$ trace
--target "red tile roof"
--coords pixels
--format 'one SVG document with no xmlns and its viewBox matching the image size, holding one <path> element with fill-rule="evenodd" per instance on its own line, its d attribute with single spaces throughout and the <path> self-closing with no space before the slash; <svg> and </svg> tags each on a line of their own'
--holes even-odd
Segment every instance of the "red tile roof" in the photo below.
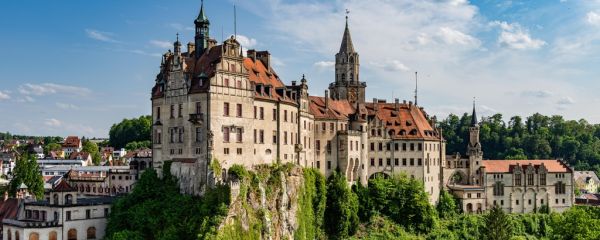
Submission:
<svg viewBox="0 0 600 240">
<path fill-rule="evenodd" d="M 366 103 L 367 108 L 370 116 L 375 116 L 382 121 L 386 128 L 387 133 L 395 139 L 418 139 L 439 140 L 439 134 L 433 128 L 426 117 L 426 113 L 422 109 L 415 105 L 402 103 L 398 103 L 398 110 L 396 110 L 396 103 Z"/>
<path fill-rule="evenodd" d="M 549 172 L 556 173 L 565 173 L 573 171 L 559 160 L 483 160 L 482 164 L 486 169 L 486 173 L 511 173 L 515 167 L 519 166 L 524 167 L 528 166 L 530 164 L 537 168 L 543 164 Z"/>
<path fill-rule="evenodd" d="M 22 200 L 14 198 L 8 198 L 8 199 L 0 201 L 0 222 L 4 219 L 15 219 L 17 218 L 19 206 Z"/>
<path fill-rule="evenodd" d="M 338 100 L 328 99 L 328 108 L 325 107 L 325 97 L 309 96 L 309 109 L 310 113 L 314 115 L 315 119 L 330 119 L 345 120 L 349 119 L 350 115 L 355 114 L 355 108 L 346 100 Z"/>
<path fill-rule="evenodd" d="M 78 190 L 74 188 L 69 185 L 66 180 L 62 179 L 60 183 L 56 185 L 53 189 L 54 192 L 71 192 L 76 191 Z"/>
<path fill-rule="evenodd" d="M 63 144 L 61 145 L 64 147 L 79 147 L 81 143 L 81 141 L 78 136 L 68 136 L 65 140 Z"/>
<path fill-rule="evenodd" d="M 90 155 L 89 153 L 85 152 L 74 152 L 69 156 L 70 160 L 75 160 L 79 158 L 79 159 L 83 160 L 87 160 Z"/>
</svg>

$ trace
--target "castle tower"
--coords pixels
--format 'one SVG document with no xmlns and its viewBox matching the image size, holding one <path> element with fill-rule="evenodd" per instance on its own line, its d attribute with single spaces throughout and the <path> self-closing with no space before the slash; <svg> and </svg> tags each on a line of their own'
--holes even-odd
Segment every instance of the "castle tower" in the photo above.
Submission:
<svg viewBox="0 0 600 240">
<path fill-rule="evenodd" d="M 471 125 L 469 129 L 469 143 L 467 147 L 467 154 L 469 158 L 469 169 L 468 184 L 480 184 L 478 181 L 479 178 L 475 175 L 475 171 L 480 167 L 481 161 L 483 157 L 483 154 L 479 137 L 480 128 L 476 114 L 475 106 L 475 102 L 473 102 L 473 110 L 472 114 Z"/>
<path fill-rule="evenodd" d="M 208 47 L 209 39 L 209 29 L 210 23 L 207 17 L 205 16 L 203 6 L 203 2 L 202 0 L 200 11 L 198 17 L 194 20 L 195 28 L 195 56 L 197 59 L 201 56 Z"/>
<path fill-rule="evenodd" d="M 354 49 L 348 25 L 348 16 L 346 16 L 346 23 L 344 32 L 339 52 L 336 54 L 335 69 L 335 82 L 330 84 L 329 89 L 331 93 L 331 98 L 339 100 L 348 100 L 352 103 L 357 103 L 355 102 L 364 103 L 365 101 L 365 92 L 366 84 L 359 81 L 359 65 L 360 67 L 359 55 Z"/>
</svg>

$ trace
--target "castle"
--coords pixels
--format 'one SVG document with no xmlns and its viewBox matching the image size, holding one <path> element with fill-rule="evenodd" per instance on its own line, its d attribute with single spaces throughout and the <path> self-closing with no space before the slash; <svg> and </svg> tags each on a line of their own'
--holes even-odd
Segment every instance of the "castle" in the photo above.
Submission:
<svg viewBox="0 0 600 240">
<path fill-rule="evenodd" d="M 337 169 L 350 181 L 364 183 L 376 176 L 386 177 L 399 173 L 421 180 L 432 204 L 436 203 L 442 189 L 449 189 L 459 198 L 466 212 L 483 211 L 492 204 L 497 204 L 511 212 L 527 212 L 546 204 L 555 209 L 561 210 L 573 205 L 572 177 L 573 169 L 557 160 L 514 161 L 502 160 L 484 160 L 479 137 L 479 128 L 474 109 L 467 159 L 457 155 L 446 156 L 442 130 L 435 127 L 435 118 L 429 116 L 415 101 L 389 102 L 379 99 L 365 100 L 366 82 L 360 79 L 360 57 L 353 44 L 347 19 L 339 51 L 335 56 L 335 78 L 323 96 L 309 96 L 308 91 L 309 81 L 304 77 L 287 86 L 273 69 L 269 51 L 248 50 L 244 55 L 239 42 L 233 36 L 218 45 L 216 40 L 210 37 L 210 20 L 206 17 L 203 4 L 195 21 L 195 41 L 187 43 L 187 51 L 182 51 L 182 45 L 178 38 L 171 50 L 163 55 L 159 73 L 151 93 L 152 115 L 153 166 L 160 174 L 166 161 L 171 162 L 170 172 L 178 178 L 183 193 L 199 195 L 217 180 L 227 180 L 230 166 L 237 164 L 250 168 L 258 164 L 293 163 L 305 167 L 315 168 L 327 176 Z M 215 172 L 221 172 L 222 176 L 215 176 Z"/>
</svg>

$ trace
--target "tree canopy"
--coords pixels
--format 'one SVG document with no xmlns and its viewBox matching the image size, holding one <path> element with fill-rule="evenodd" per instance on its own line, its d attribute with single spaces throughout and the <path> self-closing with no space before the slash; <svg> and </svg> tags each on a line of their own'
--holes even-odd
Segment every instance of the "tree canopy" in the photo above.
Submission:
<svg viewBox="0 0 600 240">
<path fill-rule="evenodd" d="M 42 199 L 44 192 L 44 182 L 39 167 L 35 158 L 33 155 L 25 154 L 16 160 L 16 164 L 13 170 L 13 178 L 9 184 L 9 194 L 14 197 L 19 186 L 23 183 L 28 187 L 28 191 L 35 195 L 37 199 Z"/>
<path fill-rule="evenodd" d="M 325 214 L 325 232 L 333 239 L 345 239 L 352 235 L 356 232 L 359 223 L 358 214 L 358 200 L 356 194 L 350 190 L 346 179 L 343 175 L 336 171 L 327 179 L 327 189 Z"/>
<path fill-rule="evenodd" d="M 123 119 L 120 123 L 114 124 L 111 128 L 109 132 L 109 141 L 110 145 L 116 148 L 125 148 L 128 143 L 133 142 L 142 142 L 146 141 L 150 142 L 151 138 L 151 127 L 152 123 L 151 116 L 142 116 L 138 118 L 128 119 Z"/>
</svg>

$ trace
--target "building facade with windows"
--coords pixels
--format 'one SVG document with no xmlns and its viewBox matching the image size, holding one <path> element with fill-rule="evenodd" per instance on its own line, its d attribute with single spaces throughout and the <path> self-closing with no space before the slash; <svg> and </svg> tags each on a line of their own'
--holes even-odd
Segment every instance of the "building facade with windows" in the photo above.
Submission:
<svg viewBox="0 0 600 240">
<path fill-rule="evenodd" d="M 572 205 L 572 169 L 556 160 L 538 160 L 530 162 L 519 162 L 500 160 L 483 160 L 483 153 L 479 138 L 479 128 L 474 110 L 467 156 L 453 155 L 446 156 L 445 142 L 441 130 L 435 127 L 435 122 L 417 102 L 417 95 L 413 101 L 373 99 L 370 103 L 365 99 L 367 84 L 360 76 L 360 57 L 353 44 L 347 19 L 339 51 L 335 56 L 335 75 L 332 82 L 322 96 L 308 95 L 308 79 L 303 76 L 300 80 L 285 84 L 274 69 L 269 52 L 252 50 L 243 53 L 240 44 L 233 35 L 220 44 L 209 35 L 210 24 L 202 5 L 195 21 L 195 40 L 187 44 L 187 51 L 182 51 L 182 45 L 177 38 L 171 50 L 164 54 L 151 94 L 153 126 L 152 165 L 160 173 L 168 166 L 171 173 L 178 178 L 182 192 L 199 195 L 210 185 L 228 179 L 228 170 L 234 163 L 249 168 L 260 164 L 291 163 L 318 169 L 326 176 L 337 170 L 346 176 L 349 182 L 365 182 L 376 176 L 388 177 L 400 173 L 422 181 L 432 203 L 436 203 L 441 189 L 449 189 L 460 199 L 466 212 L 483 211 L 496 202 L 510 212 L 526 212 L 545 204 L 559 210 Z M 501 177 L 503 195 L 493 195 L 497 175 Z M 530 172 L 534 172 L 534 185 L 525 184 Z M 521 182 L 513 182 L 514 176 L 523 176 Z M 215 176 L 214 172 L 220 172 L 222 176 Z"/>
<path fill-rule="evenodd" d="M 3 219 L 3 240 L 32 239 L 47 239 L 51 240 L 64 239 L 68 240 L 87 239 L 103 239 L 104 237 L 108 214 L 110 213 L 110 207 L 114 199 L 112 198 L 84 197 L 78 196 L 77 190 L 73 188 L 66 181 L 62 181 L 46 194 L 46 200 L 24 202 L 18 209 L 17 219 Z"/>
</svg>

